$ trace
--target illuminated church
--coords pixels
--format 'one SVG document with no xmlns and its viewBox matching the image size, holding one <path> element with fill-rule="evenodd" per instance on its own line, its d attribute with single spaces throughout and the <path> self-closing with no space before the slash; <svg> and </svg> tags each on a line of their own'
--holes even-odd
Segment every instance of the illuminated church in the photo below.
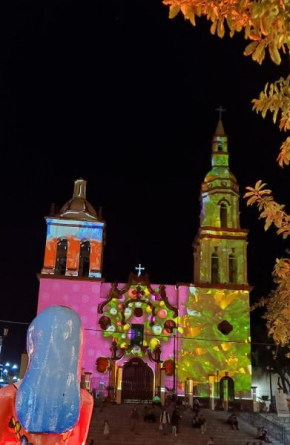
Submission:
<svg viewBox="0 0 290 445">
<path fill-rule="evenodd" d="M 229 399 L 250 397 L 251 385 L 249 286 L 247 280 L 247 230 L 241 228 L 239 218 L 239 187 L 236 179 L 229 169 L 228 140 L 220 119 L 212 140 L 211 169 L 201 186 L 201 205 L 200 226 L 194 244 L 194 284 L 167 285 L 160 283 L 151 283 L 140 267 L 137 275 L 131 274 L 127 283 L 106 283 L 102 277 L 102 265 L 105 223 L 86 199 L 86 180 L 75 180 L 73 196 L 61 209 L 58 214 L 46 217 L 47 233 L 44 264 L 39 278 L 40 282 L 38 312 L 51 305 L 68 305 L 80 315 L 85 332 L 83 359 L 82 365 L 90 388 L 103 391 L 118 403 L 134 400 L 150 400 L 156 392 L 162 399 L 169 390 L 182 395 Z"/>
</svg>

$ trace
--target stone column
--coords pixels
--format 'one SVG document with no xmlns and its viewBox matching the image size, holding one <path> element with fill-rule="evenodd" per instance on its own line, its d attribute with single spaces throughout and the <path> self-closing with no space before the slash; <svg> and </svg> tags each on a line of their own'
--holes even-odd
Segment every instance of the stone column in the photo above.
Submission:
<svg viewBox="0 0 290 445">
<path fill-rule="evenodd" d="M 161 363 L 157 363 L 156 365 L 155 380 L 155 394 L 158 394 L 160 397 L 161 381 L 161 371 L 162 365 Z"/>
<path fill-rule="evenodd" d="M 160 371 L 160 389 L 161 393 L 160 394 L 161 404 L 164 405 L 165 401 L 165 368 L 161 368 Z"/>
<path fill-rule="evenodd" d="M 116 402 L 117 404 L 121 404 L 121 399 L 122 387 L 122 383 L 123 367 L 118 367 L 117 372 L 117 377 L 116 382 L 117 386 L 116 393 Z"/>
<path fill-rule="evenodd" d="M 216 378 L 215 374 L 210 374 L 209 376 L 209 380 L 210 398 L 210 409 L 214 410 L 215 408 L 215 378 Z"/>
<path fill-rule="evenodd" d="M 45 253 L 44 261 L 44 265 L 41 272 L 43 274 L 54 274 L 55 270 L 56 261 L 57 243 L 57 239 L 55 238 L 51 239 L 47 238 L 46 242 Z"/>
<path fill-rule="evenodd" d="M 192 409 L 193 403 L 193 381 L 192 379 L 188 379 L 187 382 L 187 392 L 186 396 L 188 397 L 189 401 L 189 405 Z"/>
<path fill-rule="evenodd" d="M 80 245 L 80 240 L 70 237 L 68 240 L 67 262 L 66 265 L 66 275 L 71 276 L 78 276 L 79 268 Z"/>
</svg>

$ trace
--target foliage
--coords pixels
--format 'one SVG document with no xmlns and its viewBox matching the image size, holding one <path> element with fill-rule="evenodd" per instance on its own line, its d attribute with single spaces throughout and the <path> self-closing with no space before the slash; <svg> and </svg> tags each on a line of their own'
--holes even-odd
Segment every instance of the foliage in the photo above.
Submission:
<svg viewBox="0 0 290 445">
<path fill-rule="evenodd" d="M 252 40 L 243 52 L 246 56 L 251 55 L 253 60 L 261 64 L 264 60 L 267 48 L 273 63 L 281 64 L 281 53 L 286 53 L 289 57 L 290 39 L 290 2 L 286 0 L 262 0 L 258 1 L 246 0 L 163 0 L 164 4 L 170 7 L 169 17 L 174 18 L 180 11 L 195 27 L 196 17 L 205 16 L 212 24 L 210 30 L 212 34 L 217 34 L 220 38 L 224 38 L 226 25 L 229 29 L 231 38 L 237 32 L 244 30 L 245 40 Z M 267 83 L 264 89 L 260 94 L 258 99 L 253 100 L 255 110 L 265 117 L 268 111 L 273 113 L 273 119 L 275 123 L 279 113 L 281 113 L 279 127 L 285 131 L 290 130 L 290 75 L 286 79 L 282 78 L 271 84 Z M 290 161 L 290 138 L 288 137 L 281 146 L 278 158 L 280 166 L 288 165 Z"/>
<path fill-rule="evenodd" d="M 162 2 L 170 7 L 169 17 L 173 18 L 181 11 L 186 19 L 188 19 L 195 27 L 196 21 L 196 17 L 205 16 L 212 24 L 210 30 L 212 34 L 217 34 L 220 38 L 224 37 L 226 25 L 229 29 L 231 38 L 237 32 L 244 30 L 245 39 L 253 41 L 246 48 L 244 54 L 252 56 L 253 60 L 261 64 L 265 57 L 265 50 L 268 49 L 272 60 L 278 65 L 281 61 L 280 52 L 289 53 L 290 41 L 290 28 L 289 24 L 290 8 L 290 3 L 286 0 L 262 0 L 258 1 L 246 0 L 165 0 Z"/>
<path fill-rule="evenodd" d="M 280 116 L 279 129 L 285 131 L 290 130 L 290 75 L 285 79 L 281 78 L 277 81 L 270 84 L 266 84 L 264 91 L 260 92 L 259 98 L 252 101 L 254 104 L 253 109 L 261 113 L 264 118 L 268 111 L 273 113 L 273 120 L 275 123 L 279 114 Z M 283 143 L 280 149 L 278 160 L 280 166 L 289 165 L 290 161 L 290 137 L 288 137 Z"/>
<path fill-rule="evenodd" d="M 276 260 L 276 264 L 273 273 L 274 279 L 277 285 L 276 289 L 270 294 L 268 298 L 262 298 L 258 304 L 253 307 L 265 306 L 266 310 L 265 317 L 269 335 L 272 336 L 275 342 L 284 346 L 290 343 L 290 332 L 288 318 L 290 314 L 290 258 L 282 258 Z M 290 235 L 290 216 L 284 210 L 284 206 L 275 202 L 272 196 L 271 191 L 265 188 L 266 184 L 259 180 L 254 187 L 247 187 L 248 192 L 244 195 L 248 200 L 247 205 L 257 205 L 260 212 L 260 218 L 265 218 L 265 231 L 273 224 L 276 228 L 278 234 L 286 238 Z"/>
<path fill-rule="evenodd" d="M 278 346 L 273 343 L 269 343 L 266 347 L 265 344 L 265 339 L 266 331 L 265 327 L 259 325 L 255 330 L 255 339 L 258 343 L 252 344 L 252 364 L 255 366 L 259 366 L 269 378 L 269 373 L 276 374 L 278 375 L 278 380 L 277 385 L 285 391 L 283 392 L 290 393 L 290 360 L 287 356 L 289 349 L 285 347 Z"/>
<path fill-rule="evenodd" d="M 273 223 L 277 229 L 277 234 L 282 235 L 285 239 L 290 235 L 290 217 L 284 210 L 285 205 L 281 205 L 274 201 L 271 190 L 263 188 L 267 185 L 261 182 L 261 180 L 256 183 L 254 188 L 250 187 L 246 187 L 247 190 L 249 190 L 243 197 L 248 198 L 247 205 L 250 206 L 256 204 L 260 212 L 260 218 L 265 218 L 265 230 L 267 230 Z"/>
<path fill-rule="evenodd" d="M 244 52 L 246 56 L 251 55 L 252 59 L 260 64 L 264 61 L 267 48 L 273 63 L 281 64 L 281 52 L 289 56 L 290 38 L 290 4 L 289 0 L 168 0 L 163 0 L 164 4 L 169 6 L 170 12 L 168 17 L 173 18 L 180 12 L 195 26 L 196 17 L 205 16 L 212 23 L 210 31 L 222 38 L 225 34 L 225 26 L 229 28 L 230 36 L 243 30 L 245 39 L 252 41 L 247 46 Z M 290 327 L 287 323 L 287 318 L 290 314 L 290 261 L 288 257 L 277 260 L 273 275 L 278 288 L 267 298 L 262 299 L 259 305 L 266 306 L 266 318 L 269 335 L 279 344 L 283 345 L 290 344 Z M 286 79 L 282 78 L 271 84 L 267 84 L 257 99 L 253 100 L 253 109 L 264 117 L 269 113 L 273 113 L 274 124 L 279 118 L 279 127 L 281 131 L 290 131 L 290 74 Z M 290 234 L 290 217 L 285 211 L 284 206 L 274 201 L 271 190 L 264 188 L 262 181 L 258 181 L 254 188 L 247 186 L 248 192 L 244 195 L 248 200 L 248 205 L 257 205 L 261 218 L 265 218 L 265 231 L 273 224 L 277 229 L 277 233 L 286 239 Z M 290 137 L 287 137 L 280 148 L 280 152 L 277 160 L 281 167 L 289 165 L 290 161 Z"/>
</svg>

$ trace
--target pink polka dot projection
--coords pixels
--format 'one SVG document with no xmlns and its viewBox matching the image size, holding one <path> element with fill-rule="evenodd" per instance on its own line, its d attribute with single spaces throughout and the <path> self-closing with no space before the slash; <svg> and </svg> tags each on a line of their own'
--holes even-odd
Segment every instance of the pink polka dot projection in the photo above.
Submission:
<svg viewBox="0 0 290 445">
<path fill-rule="evenodd" d="M 93 286 L 92 284 L 91 290 L 93 293 L 98 294 L 100 290 L 100 286 L 96 284 L 94 284 Z"/>
<path fill-rule="evenodd" d="M 100 281 L 78 280 L 78 278 L 72 279 L 44 278 L 43 275 L 40 279 L 40 285 L 38 305 L 38 313 L 50 306 L 55 305 L 64 305 L 70 307 L 78 313 L 81 319 L 83 328 L 84 336 L 82 366 L 86 371 L 93 373 L 93 377 L 99 377 L 95 365 L 96 359 L 101 356 L 106 357 L 110 356 L 111 338 L 104 338 L 99 326 L 98 321 L 101 315 L 98 312 L 98 305 L 106 299 L 111 289 L 111 283 L 103 283 Z M 173 286 L 167 286 L 166 291 L 173 304 L 173 295 L 176 299 L 176 292 Z M 172 353 L 168 344 L 164 345 L 164 355 Z M 123 361 L 128 359 L 127 355 Z M 137 322 L 140 322 L 138 317 Z"/>
<path fill-rule="evenodd" d="M 60 288 L 60 284 L 58 283 L 53 283 L 52 288 L 54 291 L 58 291 Z"/>
</svg>

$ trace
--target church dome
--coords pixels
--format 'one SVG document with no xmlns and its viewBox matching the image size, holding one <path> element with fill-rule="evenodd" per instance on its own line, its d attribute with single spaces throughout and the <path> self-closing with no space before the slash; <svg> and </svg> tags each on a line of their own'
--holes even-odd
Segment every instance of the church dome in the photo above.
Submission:
<svg viewBox="0 0 290 445">
<path fill-rule="evenodd" d="M 237 180 L 235 176 L 232 172 L 230 172 L 228 168 L 223 168 L 223 171 L 219 170 L 222 168 L 220 167 L 218 167 L 219 171 L 215 166 L 213 169 L 209 171 L 205 177 L 204 182 L 208 183 L 221 178 L 230 178 L 233 182 L 237 182 Z"/>
<path fill-rule="evenodd" d="M 72 219 L 88 221 L 96 221 L 98 218 L 97 213 L 93 206 L 87 201 L 86 196 L 86 181 L 82 179 L 77 179 L 74 184 L 74 193 L 72 198 L 64 204 L 60 211 L 60 217 L 67 219 Z"/>
</svg>

